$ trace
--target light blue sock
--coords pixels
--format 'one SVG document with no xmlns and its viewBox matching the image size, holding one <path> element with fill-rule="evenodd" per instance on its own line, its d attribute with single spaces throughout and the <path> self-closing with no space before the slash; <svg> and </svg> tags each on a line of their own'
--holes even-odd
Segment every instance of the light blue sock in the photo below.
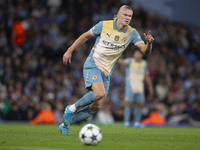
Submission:
<svg viewBox="0 0 200 150">
<path fill-rule="evenodd" d="M 124 120 L 125 124 L 126 122 L 130 122 L 131 112 L 131 108 L 129 107 L 125 107 L 124 110 Z"/>
<path fill-rule="evenodd" d="M 141 120 L 141 108 L 135 107 L 134 112 L 134 121 L 136 122 L 140 122 Z"/>
<path fill-rule="evenodd" d="M 86 94 L 75 103 L 75 106 L 77 110 L 79 107 L 83 107 L 87 105 L 92 104 L 92 103 L 97 101 L 96 96 L 95 98 L 94 92 L 90 92 Z"/>
<path fill-rule="evenodd" d="M 89 106 L 87 106 L 83 108 L 76 113 L 74 115 L 70 120 L 70 125 L 77 123 L 84 120 L 88 118 L 94 114 L 96 113 L 94 112 L 93 112 Z"/>
</svg>

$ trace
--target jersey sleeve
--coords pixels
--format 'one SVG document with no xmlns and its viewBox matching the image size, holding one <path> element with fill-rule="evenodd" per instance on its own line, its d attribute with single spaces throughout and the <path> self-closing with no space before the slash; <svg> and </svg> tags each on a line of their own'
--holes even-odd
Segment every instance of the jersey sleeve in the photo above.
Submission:
<svg viewBox="0 0 200 150">
<path fill-rule="evenodd" d="M 90 29 L 91 33 L 95 36 L 97 36 L 101 34 L 103 25 L 103 21 L 100 21 L 99 23 L 94 26 Z"/>
<path fill-rule="evenodd" d="M 144 42 L 141 38 L 141 37 L 137 31 L 136 28 L 132 33 L 132 44 L 136 45 L 137 43 L 141 42 L 145 43 Z"/>
</svg>

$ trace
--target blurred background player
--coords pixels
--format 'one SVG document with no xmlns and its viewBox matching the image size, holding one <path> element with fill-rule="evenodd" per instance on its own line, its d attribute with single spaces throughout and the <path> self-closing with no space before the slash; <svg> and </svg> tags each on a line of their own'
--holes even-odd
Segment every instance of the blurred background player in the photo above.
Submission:
<svg viewBox="0 0 200 150">
<path fill-rule="evenodd" d="M 132 58 L 120 59 L 119 58 L 119 63 L 125 65 L 126 65 L 126 72 L 125 91 L 125 97 L 124 102 L 125 100 L 124 117 L 124 127 L 126 128 L 130 126 L 130 121 L 132 109 L 133 102 L 135 106 L 134 109 L 134 123 L 133 127 L 136 128 L 143 128 L 144 126 L 140 123 L 142 114 L 141 111 L 145 101 L 144 90 L 144 82 L 145 80 L 149 91 L 150 98 L 151 97 L 153 97 L 153 89 L 151 81 L 149 74 L 147 63 L 143 58 L 143 55 L 137 48 L 134 53 Z"/>
<path fill-rule="evenodd" d="M 67 136 L 69 134 L 68 130 L 70 125 L 86 119 L 96 113 L 101 107 L 104 100 L 107 95 L 110 83 L 110 77 L 116 65 L 117 61 L 126 48 L 129 44 L 133 44 L 137 46 L 144 54 L 149 55 L 152 49 L 152 43 L 154 39 L 149 31 L 147 35 L 144 32 L 145 39 L 147 42 L 147 44 L 144 43 L 136 29 L 132 28 L 129 24 L 132 18 L 133 12 L 132 8 L 124 4 L 119 10 L 115 19 L 107 21 L 101 21 L 91 29 L 83 34 L 71 45 L 63 56 L 63 64 L 71 63 L 71 59 L 73 51 L 78 47 L 85 43 L 89 39 L 96 36 L 96 41 L 88 57 L 85 62 L 83 70 L 84 77 L 85 83 L 85 88 L 92 90 L 86 94 L 75 103 L 66 107 L 63 117 L 64 124 L 59 125 L 59 131 Z M 76 111 L 79 107 L 84 107 L 77 112 Z"/>
</svg>

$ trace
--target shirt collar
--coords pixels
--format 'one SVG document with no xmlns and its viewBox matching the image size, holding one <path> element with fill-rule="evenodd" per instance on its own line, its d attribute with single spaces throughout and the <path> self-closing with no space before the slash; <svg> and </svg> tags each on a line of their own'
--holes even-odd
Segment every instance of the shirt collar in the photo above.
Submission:
<svg viewBox="0 0 200 150">
<path fill-rule="evenodd" d="M 121 31 L 117 29 L 116 20 L 114 20 L 113 23 L 113 29 L 119 31 L 117 32 L 122 32 L 126 33 L 128 29 L 128 24 L 125 30 L 123 31 Z"/>
</svg>

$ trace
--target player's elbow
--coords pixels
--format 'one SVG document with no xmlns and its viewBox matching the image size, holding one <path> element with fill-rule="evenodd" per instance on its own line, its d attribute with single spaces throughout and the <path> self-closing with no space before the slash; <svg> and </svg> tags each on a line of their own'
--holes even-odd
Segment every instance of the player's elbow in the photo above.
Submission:
<svg viewBox="0 0 200 150">
<path fill-rule="evenodd" d="M 143 45 L 139 48 L 140 50 L 143 54 L 145 56 L 147 56 L 151 54 L 151 47 L 150 47 L 147 45 Z"/>
</svg>

